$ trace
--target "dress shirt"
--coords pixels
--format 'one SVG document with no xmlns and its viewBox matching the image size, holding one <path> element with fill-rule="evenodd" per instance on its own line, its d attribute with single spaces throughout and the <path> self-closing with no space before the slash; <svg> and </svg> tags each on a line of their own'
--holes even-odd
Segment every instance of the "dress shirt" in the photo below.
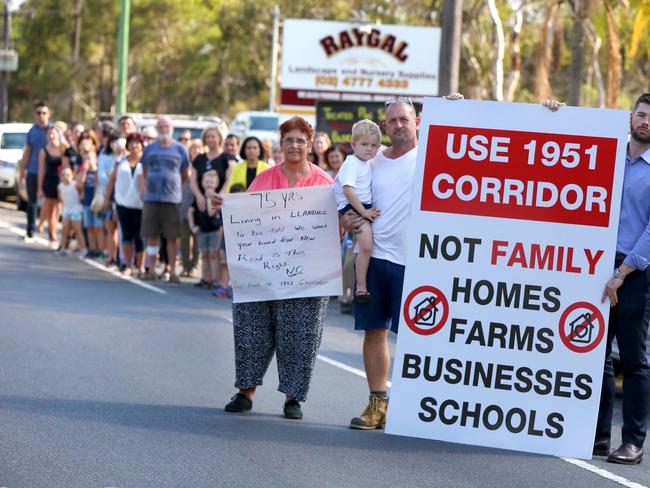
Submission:
<svg viewBox="0 0 650 488">
<path fill-rule="evenodd" d="M 633 160 L 629 156 L 629 147 L 626 157 L 621 205 L 616 251 L 627 255 L 623 263 L 640 270 L 646 269 L 650 263 L 650 149 L 646 151 Z"/>
</svg>

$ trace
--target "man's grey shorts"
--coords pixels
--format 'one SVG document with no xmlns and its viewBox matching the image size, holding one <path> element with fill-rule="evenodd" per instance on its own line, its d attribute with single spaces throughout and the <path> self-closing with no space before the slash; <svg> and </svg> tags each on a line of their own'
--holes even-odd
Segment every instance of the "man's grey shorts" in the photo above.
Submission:
<svg viewBox="0 0 650 488">
<path fill-rule="evenodd" d="M 161 234 L 166 239 L 178 239 L 180 236 L 181 222 L 179 204 L 163 202 L 144 202 L 143 209 L 141 231 L 143 237 L 152 238 L 158 238 Z"/>
<path fill-rule="evenodd" d="M 197 236 L 197 240 L 198 246 L 200 252 L 217 251 L 219 250 L 220 240 L 219 232 L 215 231 L 213 232 L 199 232 Z"/>
</svg>

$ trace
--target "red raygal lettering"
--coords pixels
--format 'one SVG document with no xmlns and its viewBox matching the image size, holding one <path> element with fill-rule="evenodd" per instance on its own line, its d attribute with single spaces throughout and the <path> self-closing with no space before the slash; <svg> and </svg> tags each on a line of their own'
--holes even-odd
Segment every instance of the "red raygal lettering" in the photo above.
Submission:
<svg viewBox="0 0 650 488">
<path fill-rule="evenodd" d="M 327 57 L 329 57 L 344 50 L 356 47 L 364 47 L 377 48 L 391 55 L 401 62 L 405 62 L 408 58 L 407 49 L 409 45 L 406 41 L 400 41 L 392 34 L 383 34 L 377 29 L 372 29 L 367 33 L 357 28 L 341 31 L 335 36 L 330 35 L 322 38 L 319 42 Z"/>
</svg>

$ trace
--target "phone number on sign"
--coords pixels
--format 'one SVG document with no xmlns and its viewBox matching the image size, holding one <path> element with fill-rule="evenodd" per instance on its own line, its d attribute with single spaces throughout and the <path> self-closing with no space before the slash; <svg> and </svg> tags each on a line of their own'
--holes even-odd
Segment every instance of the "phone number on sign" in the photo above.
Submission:
<svg viewBox="0 0 650 488">
<path fill-rule="evenodd" d="M 375 86 L 383 88 L 401 89 L 405 89 L 409 88 L 409 81 L 405 79 L 377 79 L 370 77 L 345 77 L 341 79 L 337 76 L 315 76 L 315 82 L 316 86 L 325 86 L 338 87 L 339 85 L 347 87 L 369 88 Z"/>
</svg>

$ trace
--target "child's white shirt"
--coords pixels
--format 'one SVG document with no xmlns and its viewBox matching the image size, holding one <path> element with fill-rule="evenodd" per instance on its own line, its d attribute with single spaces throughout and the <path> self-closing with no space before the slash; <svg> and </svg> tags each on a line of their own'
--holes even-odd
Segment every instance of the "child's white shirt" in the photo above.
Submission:
<svg viewBox="0 0 650 488">
<path fill-rule="evenodd" d="M 58 188 L 63 205 L 63 212 L 80 212 L 83 210 L 80 201 L 80 197 L 79 192 L 77 188 L 73 182 L 66 184 L 60 181 Z"/>
<path fill-rule="evenodd" d="M 335 194 L 337 203 L 337 210 L 340 210 L 350 203 L 342 190 L 344 186 L 348 186 L 353 187 L 356 194 L 360 201 L 365 204 L 372 204 L 372 195 L 371 191 L 372 185 L 372 173 L 370 161 L 364 161 L 358 158 L 354 155 L 348 155 L 336 176 L 334 183 Z"/>
</svg>

